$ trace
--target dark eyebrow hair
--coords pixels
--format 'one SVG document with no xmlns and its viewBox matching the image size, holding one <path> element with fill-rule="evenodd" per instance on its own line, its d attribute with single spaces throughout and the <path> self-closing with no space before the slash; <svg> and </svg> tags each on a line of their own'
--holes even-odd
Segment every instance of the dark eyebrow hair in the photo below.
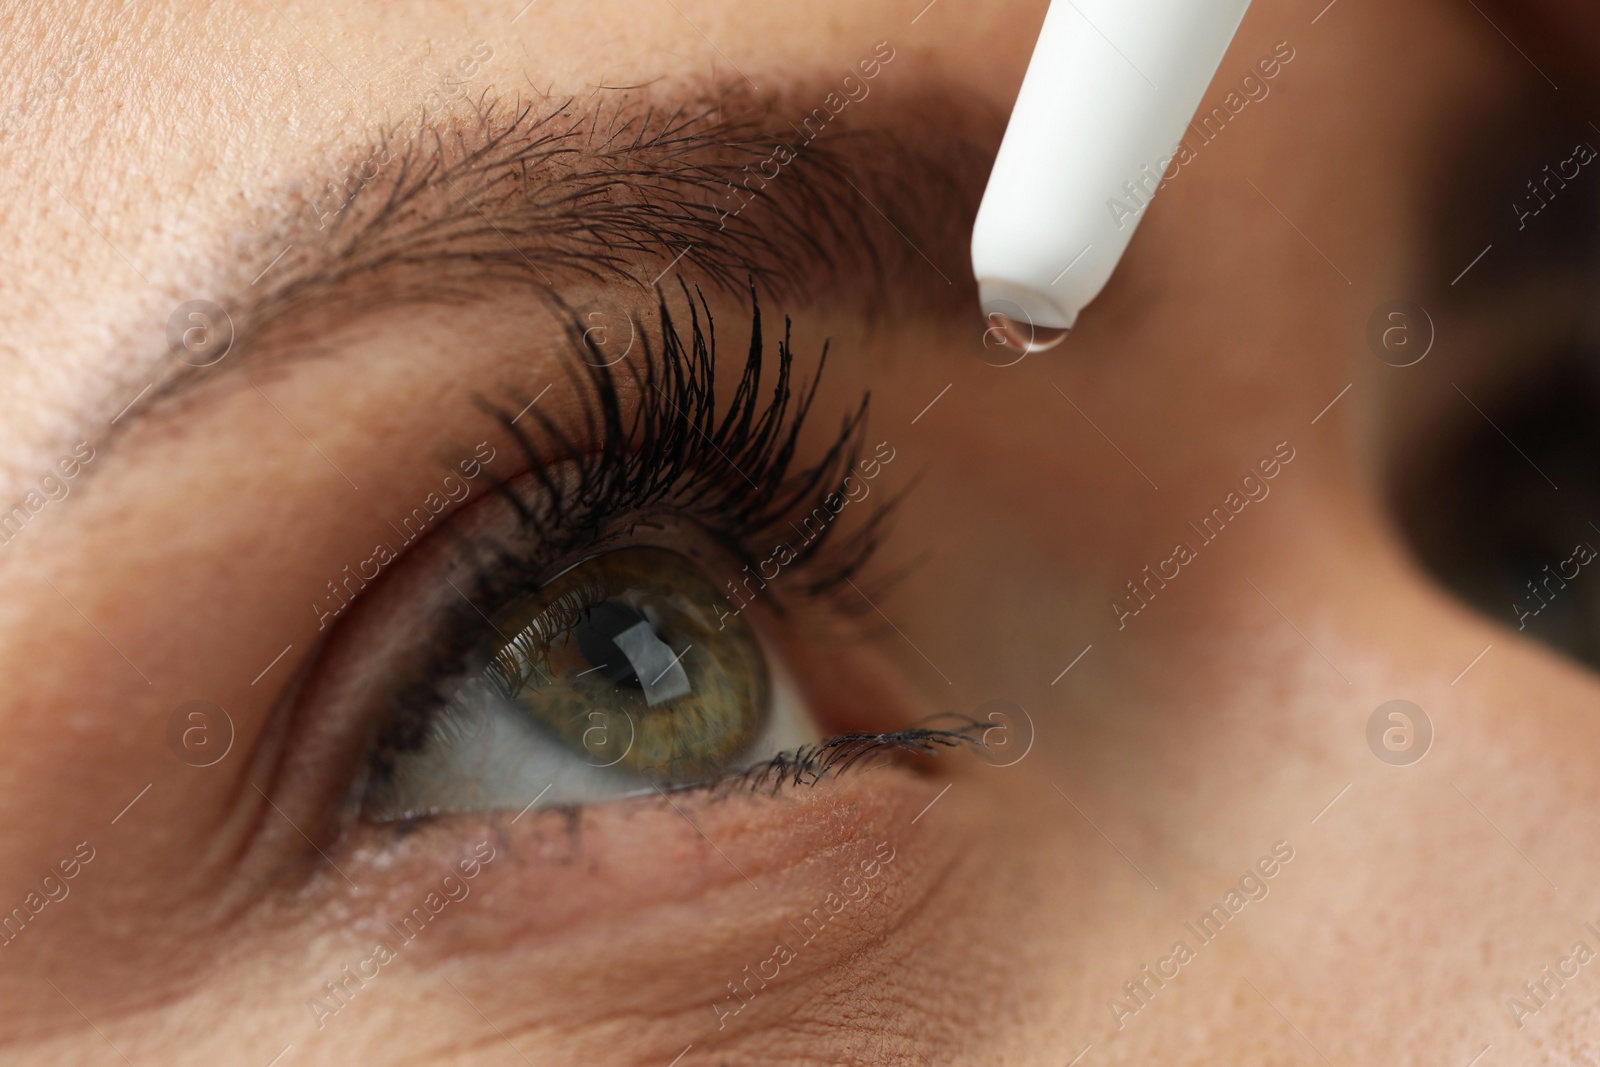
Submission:
<svg viewBox="0 0 1600 1067">
<path fill-rule="evenodd" d="M 869 82 L 867 94 L 847 100 L 837 79 L 758 99 L 724 87 L 668 109 L 636 90 L 602 91 L 586 102 L 479 97 L 459 114 L 386 129 L 349 153 L 319 187 L 334 194 L 306 195 L 310 180 L 289 191 L 290 212 L 256 228 L 267 235 L 234 262 L 258 264 L 279 256 L 254 282 L 237 266 L 219 286 L 235 338 L 226 358 L 201 369 L 169 358 L 138 416 L 170 405 L 202 383 L 237 377 L 235 371 L 283 353 L 314 354 L 327 323 L 401 304 L 468 303 L 508 285 L 559 301 L 563 285 L 600 282 L 633 286 L 647 302 L 651 285 L 672 274 L 742 297 L 753 284 L 787 306 L 823 301 L 869 318 L 976 306 L 966 249 L 970 228 L 1005 117 L 948 87 L 874 100 Z"/>
</svg>

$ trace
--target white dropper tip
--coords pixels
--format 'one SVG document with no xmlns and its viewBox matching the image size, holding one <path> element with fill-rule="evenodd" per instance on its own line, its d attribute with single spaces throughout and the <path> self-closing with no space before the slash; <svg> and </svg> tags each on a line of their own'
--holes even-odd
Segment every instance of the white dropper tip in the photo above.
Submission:
<svg viewBox="0 0 1600 1067">
<path fill-rule="evenodd" d="M 1105 286 L 1157 189 L 1164 183 L 1186 127 L 1241 22 L 1250 0 L 1080 0 L 1057 0 L 1047 12 L 977 215 L 972 238 L 973 271 L 989 328 L 984 341 L 1027 353 L 1058 345 L 1075 323 L 1079 313 Z"/>
<path fill-rule="evenodd" d="M 992 339 L 997 345 L 1025 355 L 1047 350 L 1061 343 L 1070 334 L 1070 328 L 1058 328 L 1037 326 L 1027 321 L 1018 321 L 1001 312 L 992 312 L 988 315 L 989 329 L 986 334 L 986 340 Z"/>
</svg>

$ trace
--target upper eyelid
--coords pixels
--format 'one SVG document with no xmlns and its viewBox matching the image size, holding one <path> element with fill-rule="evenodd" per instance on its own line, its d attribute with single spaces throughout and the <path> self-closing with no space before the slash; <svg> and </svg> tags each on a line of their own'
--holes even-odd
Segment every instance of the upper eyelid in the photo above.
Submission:
<svg viewBox="0 0 1600 1067">
<path fill-rule="evenodd" d="M 484 465 L 478 475 L 519 515 L 519 532 L 479 530 L 483 492 L 449 503 L 422 541 L 407 537 L 390 546 L 394 558 L 376 575 L 365 574 L 348 602 L 330 600 L 329 622 L 342 622 L 343 609 L 370 595 L 367 585 L 404 568 L 415 551 L 426 547 L 432 559 L 441 537 L 455 563 L 474 560 L 452 582 L 456 595 L 433 629 L 440 636 L 475 630 L 505 588 L 551 580 L 555 563 L 569 564 L 608 547 L 593 540 L 600 533 L 615 535 L 624 521 L 665 514 L 701 529 L 728 554 L 730 592 L 741 575 L 737 563 L 753 566 L 779 539 L 800 546 L 783 575 L 785 585 L 809 580 L 808 596 L 827 584 L 828 572 L 855 573 L 876 545 L 871 537 L 851 536 L 835 554 L 822 551 L 839 528 L 832 522 L 801 531 L 824 498 L 842 493 L 865 429 L 865 402 L 846 419 L 831 447 L 817 461 L 802 466 L 796 444 L 821 374 L 795 389 L 792 357 L 786 339 L 772 356 L 758 307 L 752 307 L 743 370 L 746 385 L 722 407 L 708 394 L 719 346 L 708 306 L 684 287 L 680 292 L 690 311 L 675 318 L 662 295 L 654 325 L 640 324 L 644 365 L 609 366 L 588 358 L 582 319 L 574 312 L 568 326 L 568 366 L 582 410 L 565 403 L 558 416 L 516 401 L 507 408 L 480 401 L 479 407 L 514 441 L 495 443 L 495 468 Z M 889 510 L 879 500 L 859 528 L 873 534 Z M 641 385 L 632 411 L 618 393 L 623 378 Z M 780 616 L 787 605 L 775 590 L 764 594 L 763 608 Z M 458 446 L 452 453 L 483 458 L 484 441 L 475 449 Z M 441 460 L 440 477 L 455 476 L 456 466 Z M 738 615 L 745 602 L 730 598 L 728 610 Z M 595 486 L 604 486 L 610 497 L 594 499 Z M 756 578 L 764 592 L 774 574 Z M 688 318 L 688 337 L 675 323 Z M 666 467 L 676 470 L 670 479 L 659 478 Z M 437 665 L 452 666 L 448 654 Z"/>
<path fill-rule="evenodd" d="M 616 366 L 585 358 L 598 352 L 576 315 L 570 320 L 567 332 L 577 358 L 568 367 L 588 408 L 583 417 L 589 448 L 576 448 L 573 434 L 554 418 L 532 408 L 536 431 L 524 431 L 506 411 L 497 412 L 499 421 L 523 453 L 528 468 L 555 499 L 548 510 L 558 513 L 566 499 L 564 488 L 548 475 L 552 460 L 575 464 L 583 489 L 603 481 L 629 505 L 675 504 L 688 513 L 723 515 L 750 535 L 770 531 L 796 513 L 796 506 L 842 484 L 862 445 L 866 424 L 866 397 L 846 418 L 831 446 L 818 460 L 797 470 L 800 432 L 813 406 L 827 350 L 810 382 L 793 385 L 795 371 L 787 318 L 781 339 L 774 345 L 767 335 L 758 299 L 752 287 L 749 333 L 739 386 L 723 408 L 711 394 L 719 342 L 712 311 L 702 295 L 681 285 L 682 311 L 673 312 L 664 293 L 659 295 L 653 324 L 640 324 L 642 359 Z M 506 495 L 535 534 L 544 535 L 542 516 L 513 492 Z M 812 556 L 836 529 L 830 523 L 816 538 L 807 537 L 803 555 Z M 630 411 L 622 401 L 618 384 L 624 376 L 638 389 Z M 663 479 L 661 469 L 670 465 L 672 478 Z"/>
<path fill-rule="evenodd" d="M 838 436 L 820 458 L 804 466 L 797 440 L 815 396 L 816 381 L 793 388 L 793 357 L 786 338 L 772 355 L 757 305 L 751 308 L 741 387 L 721 406 L 710 392 L 719 344 L 708 304 L 684 287 L 680 290 L 687 312 L 673 313 L 663 293 L 653 326 L 643 326 L 643 363 L 611 367 L 587 358 L 582 318 L 574 316 L 567 331 L 573 347 L 568 366 L 588 414 L 536 415 L 525 430 L 511 410 L 482 404 L 522 452 L 519 475 L 485 472 L 519 518 L 509 527 L 462 512 L 436 533 L 452 537 L 449 554 L 428 553 L 441 566 L 465 569 L 466 574 L 425 626 L 431 652 L 394 694 L 394 716 L 414 723 L 425 719 L 444 685 L 460 678 L 485 640 L 484 624 L 508 598 L 552 580 L 554 567 L 614 546 L 595 543 L 596 534 L 616 534 L 615 526 L 649 514 L 674 516 L 716 537 L 736 565 L 753 538 L 758 549 L 820 500 L 841 494 L 855 465 L 865 427 L 865 401 L 844 421 Z M 785 580 L 808 579 L 807 595 L 825 585 L 829 569 L 845 575 L 857 571 L 875 546 L 873 537 L 851 538 L 833 555 L 823 551 L 837 527 L 831 520 L 797 553 Z M 640 385 L 630 407 L 618 395 L 623 378 Z M 784 604 L 775 591 L 763 598 L 767 613 L 783 615 Z M 880 500 L 862 526 L 871 534 L 885 513 Z M 726 611 L 737 616 L 747 604 L 730 598 Z M 677 324 L 687 318 L 687 338 Z"/>
<path fill-rule="evenodd" d="M 830 521 L 811 533 L 797 527 L 794 520 L 808 521 L 822 500 L 844 492 L 865 432 L 866 400 L 846 419 L 830 448 L 811 465 L 794 474 L 800 431 L 811 408 L 822 370 L 790 400 L 793 359 L 785 332 L 775 361 L 767 352 L 761 314 L 754 292 L 742 386 L 722 410 L 708 394 L 719 350 L 715 327 L 703 298 L 683 287 L 690 336 L 684 337 L 664 295 L 659 299 L 654 326 L 639 325 L 644 344 L 643 370 L 630 362 L 624 370 L 584 358 L 594 347 L 576 313 L 567 328 L 582 385 L 603 416 L 585 419 L 589 433 L 602 432 L 603 440 L 575 450 L 573 436 L 552 417 L 536 416 L 547 440 L 536 441 L 503 409 L 495 417 L 521 448 L 530 477 L 547 496 L 541 501 L 527 499 L 510 481 L 496 486 L 523 518 L 524 530 L 552 555 L 569 555 L 574 547 L 593 549 L 579 540 L 570 545 L 551 544 L 541 511 L 569 529 L 583 520 L 562 507 L 565 489 L 576 482 L 585 487 L 607 479 L 619 497 L 604 504 L 636 516 L 644 508 L 678 510 L 690 521 L 709 518 L 737 528 L 743 542 L 764 537 L 798 544 L 790 577 L 806 571 L 838 528 Z M 857 571 L 876 544 L 870 536 L 853 540 L 836 566 L 843 572 Z M 642 385 L 631 418 L 625 415 L 616 393 L 621 372 Z M 874 534 L 890 509 L 880 502 L 862 527 Z M 581 468 L 563 479 L 552 476 L 551 460 Z M 668 462 L 678 470 L 674 480 L 660 481 L 657 469 Z M 777 381 L 768 383 L 762 370 L 775 364 Z M 701 522 L 707 533 L 718 533 L 711 522 Z M 593 537 L 593 530 L 582 529 L 579 538 Z"/>
</svg>

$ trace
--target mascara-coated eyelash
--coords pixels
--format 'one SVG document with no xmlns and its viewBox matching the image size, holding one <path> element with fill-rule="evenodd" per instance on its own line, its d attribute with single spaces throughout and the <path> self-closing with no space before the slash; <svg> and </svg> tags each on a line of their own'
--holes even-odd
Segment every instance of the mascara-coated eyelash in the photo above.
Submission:
<svg viewBox="0 0 1600 1067">
<path fill-rule="evenodd" d="M 479 669 L 487 616 L 574 565 L 644 536 L 685 529 L 710 545 L 746 578 L 775 545 L 786 546 L 781 574 L 758 580 L 763 610 L 782 616 L 793 604 L 808 604 L 836 593 L 868 561 L 894 502 L 880 497 L 846 535 L 834 530 L 852 480 L 862 485 L 862 453 L 868 398 L 843 418 L 839 433 L 819 459 L 808 465 L 797 464 L 801 430 L 817 394 L 817 378 L 796 387 L 788 319 L 774 360 L 763 337 L 760 307 L 752 286 L 750 331 L 743 366 L 729 400 L 719 405 L 716 393 L 716 333 L 710 309 L 701 293 L 681 287 L 689 325 L 682 332 L 664 294 L 658 294 L 653 329 L 633 324 L 643 343 L 639 362 L 608 365 L 579 315 L 568 313 L 566 331 L 573 350 L 565 372 L 583 404 L 575 430 L 564 428 L 538 408 L 524 406 L 520 417 L 494 404 L 482 404 L 521 451 L 528 474 L 495 485 L 517 518 L 515 537 L 479 540 L 456 531 L 454 544 L 472 569 L 465 596 L 424 625 L 429 636 L 417 670 L 399 689 L 372 751 L 371 774 L 386 774 L 397 756 L 421 744 L 450 696 L 443 690 Z M 762 382 L 764 368 L 772 379 L 769 392 Z"/>
<path fill-rule="evenodd" d="M 690 320 L 686 341 L 663 294 L 658 294 L 655 331 L 633 324 L 644 348 L 640 362 L 621 364 L 626 383 L 638 394 L 632 414 L 625 417 L 617 373 L 578 316 L 568 315 L 566 331 L 579 359 L 567 362 L 566 372 L 585 403 L 581 443 L 536 407 L 528 412 L 538 432 L 525 433 L 505 410 L 490 409 L 519 446 L 542 495 L 530 498 L 501 486 L 531 538 L 555 554 L 598 541 L 616 515 L 669 505 L 682 520 L 693 522 L 746 561 L 776 537 L 796 545 L 794 564 L 803 568 L 819 556 L 835 530 L 830 521 L 809 537 L 789 525 L 837 491 L 859 459 L 865 435 L 868 395 L 846 416 L 832 445 L 813 465 L 793 470 L 799 439 L 827 361 L 828 344 L 824 343 L 811 384 L 794 387 L 790 321 L 786 316 L 770 399 L 762 399 L 761 379 L 768 357 L 758 296 L 752 284 L 750 339 L 736 389 L 720 414 L 716 396 L 716 336 L 712 313 L 702 294 L 681 286 Z M 814 596 L 858 571 L 872 551 L 887 508 L 881 507 L 849 538 L 831 567 L 813 577 L 805 592 Z M 564 463 L 571 477 L 558 480 L 550 472 Z"/>
<path fill-rule="evenodd" d="M 987 748 L 982 735 L 993 726 L 968 719 L 953 729 L 919 727 L 880 733 L 855 733 L 839 735 L 777 755 L 707 782 L 670 787 L 674 791 L 705 791 L 723 793 L 742 789 L 752 791 L 766 789 L 774 793 L 786 786 L 815 785 L 830 776 L 901 754 L 932 756 L 944 749 L 963 747 L 979 750 Z"/>
</svg>

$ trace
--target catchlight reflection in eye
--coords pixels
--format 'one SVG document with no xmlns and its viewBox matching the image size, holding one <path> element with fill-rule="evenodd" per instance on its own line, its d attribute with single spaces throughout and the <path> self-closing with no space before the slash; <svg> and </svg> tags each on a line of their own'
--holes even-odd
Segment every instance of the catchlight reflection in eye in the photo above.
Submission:
<svg viewBox="0 0 1600 1067">
<path fill-rule="evenodd" d="M 715 609 L 726 602 L 713 584 L 683 555 L 662 549 L 639 546 L 587 559 L 493 615 L 486 666 L 458 687 L 413 748 L 392 754 L 368 793 L 368 815 L 379 820 L 436 812 L 521 808 L 538 798 L 543 805 L 580 803 L 712 778 L 818 738 L 789 686 L 776 684 L 761 643 L 743 619 Z"/>
</svg>

